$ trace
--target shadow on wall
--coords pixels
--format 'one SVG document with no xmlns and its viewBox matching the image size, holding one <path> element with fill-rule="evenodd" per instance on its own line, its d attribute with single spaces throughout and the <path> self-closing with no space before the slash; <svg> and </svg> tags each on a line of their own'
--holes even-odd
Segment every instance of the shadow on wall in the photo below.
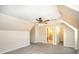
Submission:
<svg viewBox="0 0 79 59">
<path fill-rule="evenodd" d="M 30 31 L 32 27 L 34 24 L 30 22 L 24 20 L 11 16 L 3 14 L 0 13 L 0 30 L 17 30 L 26 31 Z"/>
</svg>

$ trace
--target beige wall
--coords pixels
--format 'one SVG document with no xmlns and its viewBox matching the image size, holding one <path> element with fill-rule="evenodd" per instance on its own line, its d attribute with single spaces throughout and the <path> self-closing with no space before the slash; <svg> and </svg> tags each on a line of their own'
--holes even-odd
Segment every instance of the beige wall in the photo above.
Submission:
<svg viewBox="0 0 79 59">
<path fill-rule="evenodd" d="M 68 23 L 79 29 L 79 12 L 76 11 L 72 9 L 65 6 L 61 6 L 63 5 L 59 6 L 58 7 L 60 13 L 61 13 L 63 20 L 67 21 Z"/>
<path fill-rule="evenodd" d="M 30 42 L 33 43 L 34 43 L 36 34 L 35 27 L 35 25 L 34 25 L 31 30 L 30 33 Z"/>
</svg>

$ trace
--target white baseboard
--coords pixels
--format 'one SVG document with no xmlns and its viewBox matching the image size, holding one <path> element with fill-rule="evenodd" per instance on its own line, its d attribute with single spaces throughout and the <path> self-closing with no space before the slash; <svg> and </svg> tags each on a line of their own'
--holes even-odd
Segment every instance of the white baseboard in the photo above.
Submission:
<svg viewBox="0 0 79 59">
<path fill-rule="evenodd" d="M 12 51 L 20 48 L 25 47 L 30 45 L 30 43 L 26 44 L 28 45 L 25 45 L 18 47 L 11 49 L 1 52 L 0 53 L 1 54 Z"/>
</svg>

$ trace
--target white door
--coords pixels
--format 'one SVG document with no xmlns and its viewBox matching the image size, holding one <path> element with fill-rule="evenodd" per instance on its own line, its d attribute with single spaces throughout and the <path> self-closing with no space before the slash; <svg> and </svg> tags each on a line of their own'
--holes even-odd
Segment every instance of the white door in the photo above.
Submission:
<svg viewBox="0 0 79 59">
<path fill-rule="evenodd" d="M 36 37 L 35 42 L 38 42 L 47 43 L 47 32 L 46 25 L 39 26 L 37 25 L 35 29 L 36 31 Z"/>
<path fill-rule="evenodd" d="M 75 44 L 75 42 L 74 31 L 71 29 L 66 29 L 64 33 L 64 46 L 69 47 L 70 47 L 74 48 Z"/>
</svg>

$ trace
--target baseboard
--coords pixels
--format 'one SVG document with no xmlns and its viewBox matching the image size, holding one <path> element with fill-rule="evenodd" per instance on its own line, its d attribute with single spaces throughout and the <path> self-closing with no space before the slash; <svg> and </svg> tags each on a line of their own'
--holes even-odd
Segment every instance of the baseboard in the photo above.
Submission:
<svg viewBox="0 0 79 59">
<path fill-rule="evenodd" d="M 14 50 L 19 49 L 23 47 L 29 46 L 31 44 L 29 43 L 26 45 L 25 45 L 15 48 L 9 50 L 3 51 L 5 52 L 0 52 L 0 54 L 3 54 Z"/>
</svg>

